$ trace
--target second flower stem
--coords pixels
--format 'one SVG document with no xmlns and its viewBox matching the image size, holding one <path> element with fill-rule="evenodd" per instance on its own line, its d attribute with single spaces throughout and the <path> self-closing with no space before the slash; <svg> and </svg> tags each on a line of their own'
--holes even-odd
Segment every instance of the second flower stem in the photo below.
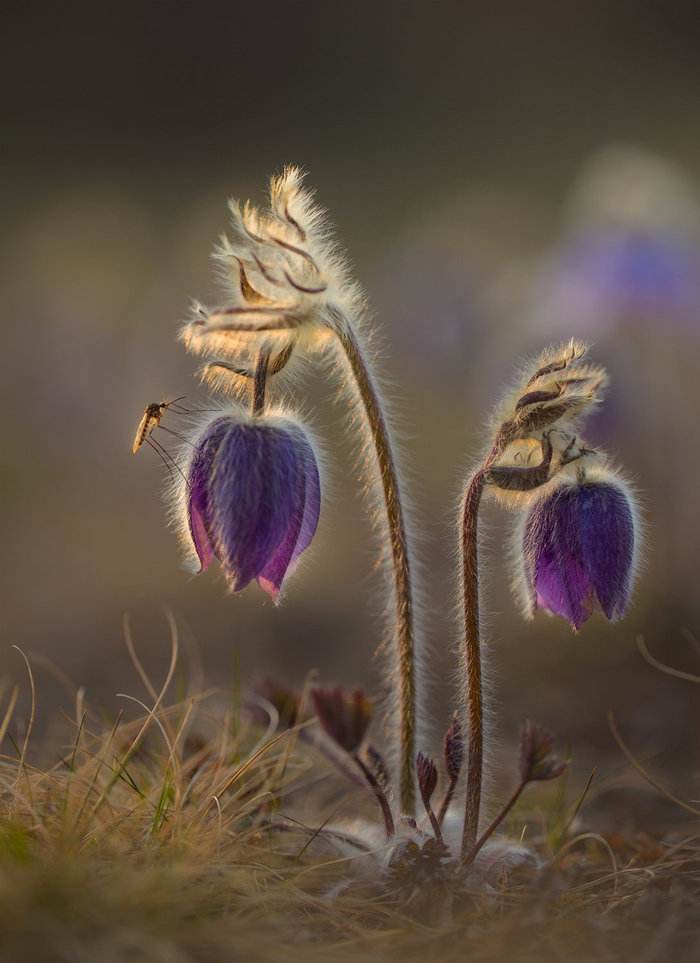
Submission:
<svg viewBox="0 0 700 963">
<path fill-rule="evenodd" d="M 464 659 L 466 674 L 467 702 L 467 776 L 465 814 L 462 842 L 461 857 L 464 861 L 472 850 L 477 839 L 481 802 L 483 773 L 484 709 L 483 673 L 481 643 L 478 544 L 478 515 L 488 468 L 501 452 L 503 440 L 499 432 L 484 463 L 471 477 L 464 496 L 460 522 L 460 540 L 462 567 L 462 606 L 464 637 Z"/>
</svg>

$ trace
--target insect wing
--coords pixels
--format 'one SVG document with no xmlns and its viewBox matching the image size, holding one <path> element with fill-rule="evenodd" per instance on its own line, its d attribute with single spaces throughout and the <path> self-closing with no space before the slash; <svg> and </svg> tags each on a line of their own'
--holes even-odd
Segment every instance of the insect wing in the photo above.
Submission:
<svg viewBox="0 0 700 963">
<path fill-rule="evenodd" d="M 143 444 L 145 440 L 147 432 L 152 422 L 152 416 L 149 408 L 146 408 L 144 412 L 136 434 L 132 450 L 135 453 Z"/>
</svg>

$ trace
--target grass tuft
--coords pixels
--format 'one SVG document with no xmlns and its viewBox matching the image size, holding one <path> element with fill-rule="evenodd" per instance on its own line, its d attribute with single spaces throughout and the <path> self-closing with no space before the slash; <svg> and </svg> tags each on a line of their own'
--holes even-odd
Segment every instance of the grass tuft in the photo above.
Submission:
<svg viewBox="0 0 700 963">
<path fill-rule="evenodd" d="M 150 705 L 130 698 L 109 726 L 77 695 L 74 719 L 65 718 L 65 741 L 55 765 L 40 767 L 27 738 L 11 748 L 16 688 L 0 716 L 8 752 L 0 756 L 0 959 L 20 963 L 142 963 L 212 963 L 225 960 L 324 963 L 356 960 L 525 961 L 621 959 L 695 959 L 700 941 L 700 838 L 690 823 L 672 836 L 650 832 L 629 837 L 588 830 L 581 822 L 591 782 L 563 795 L 542 789 L 529 812 L 522 805 L 510 829 L 515 840 L 527 829 L 527 844 L 539 860 L 512 868 L 495 853 L 488 885 L 455 891 L 444 871 L 445 853 L 437 844 L 410 851 L 381 879 L 371 852 L 352 846 L 351 834 L 344 836 L 342 817 L 373 810 L 357 786 L 348 789 L 306 735 L 310 721 L 282 730 L 261 726 L 259 697 L 252 712 L 236 681 L 234 695 L 225 702 L 213 693 L 201 693 L 164 704 L 177 659 L 176 644 L 166 683 L 159 692 L 147 682 Z"/>
</svg>

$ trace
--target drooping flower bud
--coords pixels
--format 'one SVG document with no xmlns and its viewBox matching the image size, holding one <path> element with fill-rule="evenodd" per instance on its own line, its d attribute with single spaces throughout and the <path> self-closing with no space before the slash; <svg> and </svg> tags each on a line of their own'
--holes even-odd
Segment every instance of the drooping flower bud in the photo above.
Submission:
<svg viewBox="0 0 700 963">
<path fill-rule="evenodd" d="M 311 542 L 318 522 L 320 507 L 320 483 L 317 462 L 310 442 L 299 424 L 285 417 L 251 417 L 242 411 L 213 420 L 196 443 L 191 457 L 187 478 L 186 513 L 200 571 L 204 571 L 214 557 L 218 558 L 235 592 L 244 589 L 254 578 L 276 601 L 284 580 Z"/>
<path fill-rule="evenodd" d="M 560 762 L 552 752 L 554 741 L 554 735 L 546 728 L 528 720 L 521 730 L 520 735 L 518 761 L 522 782 L 543 781 L 553 779 L 561 775 L 567 767 L 567 762 Z"/>
<path fill-rule="evenodd" d="M 630 491 L 612 471 L 602 469 L 582 481 L 577 475 L 546 491 L 525 513 L 516 535 L 517 576 L 527 615 L 532 617 L 539 606 L 570 620 L 576 631 L 595 611 L 602 611 L 610 621 L 624 615 L 629 600 L 634 574 L 638 540 L 635 508 Z"/>
<path fill-rule="evenodd" d="M 371 719 L 371 704 L 361 689 L 349 694 L 339 687 L 332 689 L 319 687 L 312 690 L 311 695 L 315 710 L 326 733 L 347 752 L 352 754 L 359 748 L 364 738 Z"/>
</svg>

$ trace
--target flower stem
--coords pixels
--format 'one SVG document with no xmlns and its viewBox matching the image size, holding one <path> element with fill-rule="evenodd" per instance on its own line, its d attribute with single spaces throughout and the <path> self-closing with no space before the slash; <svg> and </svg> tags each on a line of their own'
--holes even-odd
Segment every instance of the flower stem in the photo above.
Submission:
<svg viewBox="0 0 700 963">
<path fill-rule="evenodd" d="M 442 835 L 441 826 L 439 820 L 436 816 L 429 801 L 426 801 L 425 807 L 436 841 L 441 844 L 444 844 L 444 840 Z"/>
<path fill-rule="evenodd" d="M 464 632 L 464 652 L 467 694 L 467 776 L 465 814 L 461 855 L 464 861 L 474 847 L 477 838 L 482 792 L 484 725 L 484 703 L 480 623 L 480 593 L 478 558 L 478 515 L 488 467 L 499 456 L 503 441 L 499 432 L 488 456 L 483 464 L 473 475 L 467 487 L 461 513 L 462 604 Z"/>
<path fill-rule="evenodd" d="M 462 859 L 463 866 L 466 867 L 470 866 L 483 846 L 488 840 L 511 810 L 519 798 L 524 789 L 527 784 L 527 780 L 522 780 L 513 794 L 500 813 L 493 821 L 478 840 Z"/>
<path fill-rule="evenodd" d="M 259 415 L 263 413 L 265 404 L 265 398 L 269 364 L 271 352 L 269 348 L 262 348 L 259 352 L 255 367 L 252 390 L 252 414 Z"/>
<path fill-rule="evenodd" d="M 395 834 L 395 826 L 389 803 L 385 793 L 374 775 L 371 771 L 365 764 L 357 753 L 353 753 L 352 757 L 362 772 L 381 809 L 384 820 L 387 838 L 389 839 Z"/>
<path fill-rule="evenodd" d="M 457 779 L 451 779 L 438 813 L 438 821 L 440 825 L 442 825 L 454 795 L 457 784 Z"/>
<path fill-rule="evenodd" d="M 395 615 L 395 635 L 398 648 L 399 778 L 400 805 L 404 814 L 415 816 L 416 701 L 414 611 L 408 544 L 397 469 L 386 420 L 368 362 L 352 327 L 346 321 L 336 333 L 348 362 L 364 411 L 375 451 L 384 501 L 393 568 Z"/>
</svg>

